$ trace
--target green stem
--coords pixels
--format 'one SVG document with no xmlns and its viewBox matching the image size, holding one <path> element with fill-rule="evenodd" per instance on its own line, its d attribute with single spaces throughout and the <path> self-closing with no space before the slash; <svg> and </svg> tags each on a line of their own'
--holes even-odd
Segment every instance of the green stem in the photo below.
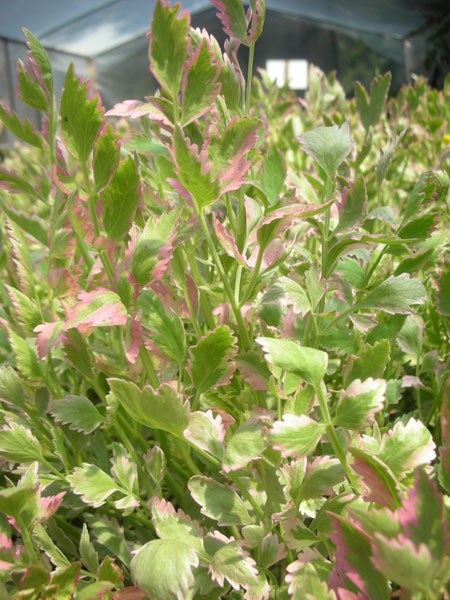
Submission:
<svg viewBox="0 0 450 600">
<path fill-rule="evenodd" d="M 142 344 L 139 350 L 139 356 L 141 360 L 148 380 L 151 386 L 156 390 L 159 386 L 159 381 L 150 358 L 147 348 Z"/>
<path fill-rule="evenodd" d="M 348 464 L 344 448 L 342 446 L 338 438 L 333 425 L 328 408 L 327 399 L 326 397 L 327 391 L 323 381 L 318 385 L 314 386 L 316 395 L 324 422 L 326 426 L 326 432 L 336 454 L 340 462 L 354 491 L 357 492 L 358 487 L 357 482 Z"/>
<path fill-rule="evenodd" d="M 186 242 L 185 247 L 191 269 L 192 274 L 194 281 L 197 286 L 199 290 L 200 299 L 200 303 L 202 307 L 208 327 L 211 330 L 215 328 L 215 321 L 209 302 L 209 300 L 205 292 L 205 290 L 201 289 L 202 279 L 199 272 L 195 256 L 195 253 L 191 245 L 188 246 Z"/>
<path fill-rule="evenodd" d="M 264 243 L 259 246 L 258 254 L 255 266 L 253 270 L 251 279 L 248 285 L 246 292 L 242 298 L 239 306 L 241 307 L 247 302 L 251 295 L 256 284 L 260 271 L 263 256 L 265 248 Z"/>
<path fill-rule="evenodd" d="M 365 288 L 368 284 L 372 276 L 380 262 L 383 257 L 387 251 L 387 246 L 385 246 L 378 255 L 377 259 L 375 261 L 369 270 L 366 276 L 364 281 L 363 288 Z"/>
<path fill-rule="evenodd" d="M 253 69 L 254 55 L 255 47 L 255 43 L 254 41 L 250 47 L 249 54 L 248 68 L 247 77 L 246 96 L 245 111 L 247 115 L 250 111 L 251 97 L 252 85 Z"/>
<path fill-rule="evenodd" d="M 241 337 L 243 349 L 247 350 L 250 349 L 250 342 L 245 324 L 241 313 L 236 303 L 234 295 L 226 275 L 210 234 L 208 228 L 203 211 L 200 211 L 198 215 L 203 232 L 208 245 L 213 257 L 214 262 L 217 269 L 223 282 L 224 288 L 237 322 Z"/>
<path fill-rule="evenodd" d="M 258 505 L 253 497 L 244 485 L 239 479 L 233 472 L 229 472 L 228 475 L 229 477 L 238 488 L 241 492 L 244 497 L 251 505 L 262 522 L 265 518 L 263 509 Z"/>
</svg>

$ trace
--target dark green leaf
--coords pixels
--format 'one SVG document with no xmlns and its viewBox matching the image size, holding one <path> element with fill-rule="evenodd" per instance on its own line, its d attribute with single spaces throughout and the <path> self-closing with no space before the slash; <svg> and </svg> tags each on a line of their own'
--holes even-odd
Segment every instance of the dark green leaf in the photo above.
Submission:
<svg viewBox="0 0 450 600">
<path fill-rule="evenodd" d="M 120 146 L 112 127 L 108 124 L 103 134 L 98 137 L 94 152 L 93 166 L 96 191 L 103 189 L 107 185 L 116 169 L 119 162 Z"/>
<path fill-rule="evenodd" d="M 236 340 L 232 335 L 229 327 L 222 325 L 201 339 L 196 345 L 191 347 L 190 371 L 193 384 L 196 389 L 197 394 L 203 393 L 218 385 L 225 385 L 231 377 L 235 364 L 231 362 L 236 350 L 235 345 Z"/>
<path fill-rule="evenodd" d="M 9 112 L 6 107 L 0 101 L 0 121 L 15 135 L 23 141 L 38 148 L 43 148 L 44 140 L 42 136 L 37 132 L 35 130 L 30 120 L 26 118 L 22 122 L 15 113 Z"/>
<path fill-rule="evenodd" d="M 411 305 L 423 304 L 427 298 L 427 293 L 422 283 L 417 279 L 410 278 L 406 273 L 396 277 L 392 276 L 381 283 L 356 305 L 359 308 L 375 308 L 393 314 L 406 314 L 411 312 Z"/>
<path fill-rule="evenodd" d="M 389 72 L 384 75 L 380 75 L 374 78 L 371 84 L 370 91 L 370 100 L 366 91 L 360 83 L 356 82 L 355 90 L 356 104 L 357 109 L 360 115 L 361 120 L 366 131 L 368 130 L 370 126 L 375 126 L 380 118 L 382 112 L 385 107 L 387 96 L 391 81 L 391 73 Z"/>
<path fill-rule="evenodd" d="M 355 225 L 362 221 L 365 213 L 367 202 L 367 191 L 365 181 L 363 175 L 359 174 L 353 185 L 349 188 L 345 188 L 341 203 L 338 204 L 339 214 L 339 222 L 334 232 L 335 233 L 349 230 Z"/>
<path fill-rule="evenodd" d="M 194 500 L 202 507 L 201 512 L 205 515 L 217 521 L 219 525 L 241 525 L 252 524 L 253 522 L 241 498 L 228 486 L 219 483 L 210 478 L 199 476 L 194 476 L 189 481 L 188 486 Z"/>
<path fill-rule="evenodd" d="M 120 241 L 128 232 L 130 228 L 132 219 L 139 200 L 139 177 L 134 162 L 131 157 L 128 157 L 120 162 L 108 185 L 103 190 L 101 194 L 102 204 L 102 221 L 108 236 L 115 241 Z"/>
<path fill-rule="evenodd" d="M 104 422 L 104 418 L 99 412 L 93 403 L 87 398 L 83 396 L 68 395 L 64 398 L 54 403 L 50 411 L 56 420 L 64 424 L 68 424 L 71 429 L 86 433 L 90 433 Z"/>
</svg>

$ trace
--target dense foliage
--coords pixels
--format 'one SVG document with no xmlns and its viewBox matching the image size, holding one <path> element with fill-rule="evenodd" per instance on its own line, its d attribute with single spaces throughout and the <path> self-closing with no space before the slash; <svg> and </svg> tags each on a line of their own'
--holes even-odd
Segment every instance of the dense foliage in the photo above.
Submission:
<svg viewBox="0 0 450 600">
<path fill-rule="evenodd" d="M 253 0 L 246 15 L 239 0 L 212 0 L 229 38 L 224 53 L 205 31 L 191 29 L 189 14 L 163 0 L 157 0 L 149 37 L 150 66 L 162 89 L 144 102 L 128 99 L 105 115 L 99 98 L 68 68 L 60 100 L 54 97 L 51 63 L 37 39 L 28 30 L 28 64 L 18 63 L 18 96 L 44 115 L 40 132 L 0 104 L 0 118 L 25 143 L 6 155 L 0 174 L 1 279 L 0 396 L 1 402 L 0 597 L 36 599 L 285 599 L 332 600 L 438 599 L 450 596 L 449 512 L 450 508 L 450 266 L 448 255 L 450 160 L 450 77 L 440 92 L 419 78 L 388 101 L 390 73 L 375 78 L 369 91 L 356 83 L 355 98 L 348 101 L 338 81 L 311 66 L 305 99 L 273 85 L 263 71 L 252 82 L 251 59 L 264 22 L 264 1 Z M 250 48 L 250 71 L 246 83 L 237 59 L 241 43 Z"/>
</svg>

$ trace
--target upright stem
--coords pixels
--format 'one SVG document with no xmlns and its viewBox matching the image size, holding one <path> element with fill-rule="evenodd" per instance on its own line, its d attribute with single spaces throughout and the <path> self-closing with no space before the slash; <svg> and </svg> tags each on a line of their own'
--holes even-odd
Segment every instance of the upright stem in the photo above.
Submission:
<svg viewBox="0 0 450 600">
<path fill-rule="evenodd" d="M 139 356 L 141 360 L 150 385 L 155 389 L 159 388 L 159 383 L 157 375 L 155 371 L 148 352 L 144 345 L 141 345 L 139 352 Z"/>
<path fill-rule="evenodd" d="M 251 101 L 252 81 L 253 66 L 255 46 L 255 41 L 250 47 L 249 55 L 248 68 L 247 76 L 246 95 L 245 111 L 248 115 L 250 108 Z"/>
<path fill-rule="evenodd" d="M 208 228 L 203 211 L 200 211 L 198 217 L 209 248 L 212 254 L 215 265 L 223 282 L 225 292 L 227 296 L 236 319 L 242 340 L 243 349 L 247 350 L 250 349 L 250 342 L 245 324 L 239 308 L 236 303 L 234 295 L 223 267 L 210 234 Z"/>
</svg>

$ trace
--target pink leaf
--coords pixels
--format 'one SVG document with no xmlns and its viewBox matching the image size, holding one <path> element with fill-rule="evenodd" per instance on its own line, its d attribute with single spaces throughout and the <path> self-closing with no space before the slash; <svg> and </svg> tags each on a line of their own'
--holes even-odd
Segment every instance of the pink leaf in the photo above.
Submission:
<svg viewBox="0 0 450 600">
<path fill-rule="evenodd" d="M 67 317 L 65 325 L 66 329 L 73 327 L 78 328 L 81 333 L 85 333 L 92 327 L 99 327 L 119 325 L 124 325 L 127 320 L 127 313 L 125 307 L 121 302 L 119 296 L 113 292 L 103 288 L 99 288 L 91 292 L 82 291 L 79 295 L 79 299 L 72 308 Z"/>
<path fill-rule="evenodd" d="M 34 331 L 39 333 L 38 334 L 35 341 L 38 351 L 38 360 L 42 360 L 49 352 L 52 348 L 57 347 L 60 343 L 65 341 L 64 321 L 55 321 L 57 322 L 46 323 L 36 326 Z"/>
<path fill-rule="evenodd" d="M 39 504 L 38 511 L 36 519 L 40 523 L 46 520 L 52 516 L 56 511 L 61 503 L 64 496 L 66 492 L 64 491 L 55 495 L 46 497 L 41 497 L 39 500 Z"/>
</svg>

